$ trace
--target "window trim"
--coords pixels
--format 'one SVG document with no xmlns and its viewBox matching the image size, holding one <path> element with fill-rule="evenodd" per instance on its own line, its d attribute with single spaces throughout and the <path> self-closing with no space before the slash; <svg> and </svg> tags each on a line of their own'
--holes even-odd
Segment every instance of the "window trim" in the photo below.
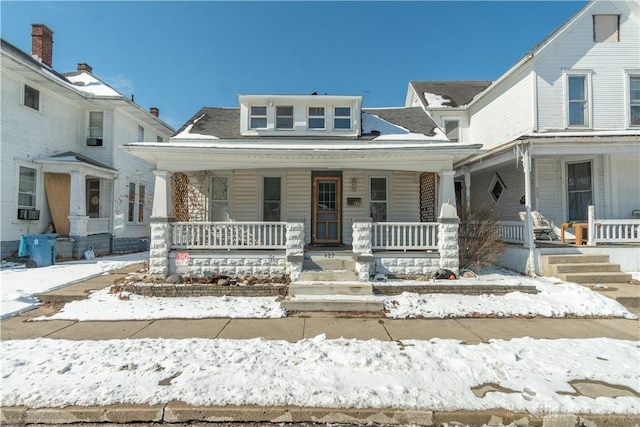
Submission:
<svg viewBox="0 0 640 427">
<path fill-rule="evenodd" d="M 593 119 L 592 114 L 593 114 L 592 97 L 592 70 L 571 70 L 569 71 L 565 70 L 563 79 L 564 83 L 564 106 L 563 104 L 564 114 L 565 128 L 575 128 L 588 129 L 592 128 Z M 584 77 L 585 83 L 585 87 L 586 101 L 585 99 L 586 110 L 584 114 L 584 120 L 586 123 L 579 125 L 570 125 L 570 110 L 569 105 L 570 101 L 569 96 L 569 77 Z"/>
<path fill-rule="evenodd" d="M 259 192 L 259 209 L 258 209 L 260 221 L 264 221 L 264 204 L 265 200 L 264 181 L 265 178 L 280 178 L 280 218 L 277 222 L 282 222 L 286 216 L 285 207 L 286 196 L 285 187 L 285 179 L 286 177 L 284 172 L 280 173 L 276 172 L 265 172 L 259 174 L 259 185 L 260 183 Z"/>
<path fill-rule="evenodd" d="M 148 216 L 146 213 L 148 204 L 146 200 L 149 193 L 148 189 L 149 185 L 145 182 L 131 181 L 127 181 L 127 224 L 132 225 L 143 225 L 147 223 Z M 135 185 L 133 207 L 134 205 L 133 215 L 134 219 L 130 221 L 130 208 L 132 203 L 131 201 L 130 188 L 132 184 Z M 140 192 L 140 187 L 144 187 L 144 195 L 141 203 Z M 140 208 L 142 208 L 142 220 L 140 220 Z"/>
<path fill-rule="evenodd" d="M 504 194 L 507 187 L 502 179 L 498 173 L 495 173 L 487 190 L 491 198 L 495 204 L 498 204 Z M 497 197 L 494 193 L 494 189 L 497 183 L 502 187 L 499 195 Z"/>
<path fill-rule="evenodd" d="M 333 131 L 351 131 L 353 128 L 353 112 L 354 110 L 352 106 L 337 105 L 332 107 L 333 117 Z M 349 127 L 342 128 L 336 126 L 337 120 L 343 120 L 347 119 L 348 117 L 349 123 Z M 349 108 L 349 116 L 342 115 L 338 116 L 335 111 L 340 108 Z"/>
<path fill-rule="evenodd" d="M 632 105 L 631 94 L 631 80 L 636 79 L 640 80 L 640 69 L 638 70 L 625 70 L 625 95 L 624 99 L 625 105 L 625 116 L 626 120 L 627 128 L 631 128 L 635 129 L 640 127 L 640 122 L 637 124 L 632 124 L 631 119 L 631 109 Z M 635 105 L 640 106 L 640 100 Z"/>
<path fill-rule="evenodd" d="M 266 105 L 249 105 L 249 118 L 248 129 L 262 130 L 268 128 L 268 109 Z M 265 123 L 264 127 L 256 127 L 252 126 L 252 121 L 254 118 L 259 119 L 264 119 Z M 264 108 L 265 112 L 264 115 L 260 114 L 253 114 L 252 110 L 254 107 L 259 108 Z"/>
<path fill-rule="evenodd" d="M 368 208 L 369 206 L 368 213 L 369 217 L 374 221 L 371 210 L 372 203 L 384 203 L 386 206 L 386 218 L 385 222 L 389 222 L 391 217 L 390 209 L 392 204 L 391 198 L 390 185 L 390 178 L 388 175 L 374 174 L 367 177 L 367 188 Z M 371 191 L 372 187 L 371 183 L 372 179 L 385 179 L 385 200 L 372 200 L 372 196 Z"/>
<path fill-rule="evenodd" d="M 295 107 L 292 105 L 276 105 L 275 108 L 275 116 L 274 129 L 279 130 L 289 131 L 295 129 Z M 291 118 L 291 127 L 282 127 L 278 126 L 278 118 Z M 291 108 L 291 115 L 282 115 L 278 114 L 278 108 Z"/>
<path fill-rule="evenodd" d="M 21 97 L 21 105 L 30 110 L 40 113 L 42 112 L 42 92 L 38 89 L 24 82 L 22 86 Z M 27 88 L 31 89 L 37 92 L 37 109 L 31 106 L 26 103 L 26 94 Z"/>
<path fill-rule="evenodd" d="M 326 121 L 326 106 L 307 106 L 307 130 L 315 131 L 320 130 L 327 130 Z M 311 119 L 322 119 L 323 123 L 323 127 L 311 127 L 310 122 Z M 323 115 L 311 115 L 311 109 L 322 109 Z"/>
</svg>

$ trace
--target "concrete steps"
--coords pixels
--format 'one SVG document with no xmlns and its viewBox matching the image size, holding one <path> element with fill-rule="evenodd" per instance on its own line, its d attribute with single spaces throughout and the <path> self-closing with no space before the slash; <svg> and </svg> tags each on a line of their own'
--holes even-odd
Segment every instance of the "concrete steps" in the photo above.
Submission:
<svg viewBox="0 0 640 427">
<path fill-rule="evenodd" d="M 602 254 L 567 254 L 563 255 L 543 255 L 541 258 L 543 275 L 555 277 L 568 282 L 581 283 L 628 283 L 632 278 L 631 274 L 621 272 L 619 264 L 609 263 L 609 256 Z"/>
</svg>

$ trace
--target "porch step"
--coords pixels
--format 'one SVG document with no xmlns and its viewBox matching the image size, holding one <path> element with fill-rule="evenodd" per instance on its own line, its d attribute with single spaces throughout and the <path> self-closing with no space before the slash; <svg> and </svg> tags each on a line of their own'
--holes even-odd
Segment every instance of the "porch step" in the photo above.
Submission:
<svg viewBox="0 0 640 427">
<path fill-rule="evenodd" d="M 369 296 L 373 295 L 373 288 L 371 283 L 366 283 L 354 281 L 315 282 L 311 281 L 300 281 L 289 284 L 289 296 L 305 296 L 332 295 L 336 296 L 341 295 L 352 295 Z"/>
<path fill-rule="evenodd" d="M 310 282 L 312 281 L 319 282 L 342 281 L 357 281 L 358 277 L 357 273 L 353 270 L 318 270 L 304 271 L 304 268 L 301 277 L 302 281 L 306 281 Z"/>
<path fill-rule="evenodd" d="M 382 297 L 361 295 L 305 295 L 303 296 L 296 296 L 290 297 L 280 302 L 281 306 L 288 311 L 338 312 L 381 312 L 384 307 Z"/>
<path fill-rule="evenodd" d="M 564 255 L 543 255 L 541 259 L 543 275 L 555 277 L 568 282 L 581 283 L 625 283 L 630 281 L 632 277 L 631 274 L 621 272 L 619 264 L 609 263 L 609 256 L 602 254 L 568 254 Z"/>
<path fill-rule="evenodd" d="M 303 264 L 303 270 L 355 270 L 355 262 L 353 259 L 352 255 L 336 255 L 330 252 L 322 253 L 305 254 L 305 258 Z"/>
</svg>

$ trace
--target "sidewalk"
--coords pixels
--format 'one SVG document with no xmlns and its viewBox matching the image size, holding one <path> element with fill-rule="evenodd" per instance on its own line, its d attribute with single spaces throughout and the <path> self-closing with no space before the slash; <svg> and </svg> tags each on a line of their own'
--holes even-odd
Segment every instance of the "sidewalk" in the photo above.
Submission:
<svg viewBox="0 0 640 427">
<path fill-rule="evenodd" d="M 59 320 L 28 322 L 32 318 L 52 313 L 52 308 L 46 306 L 0 322 L 0 339 L 5 340 L 19 340 L 41 338 L 72 340 L 98 340 L 152 338 L 182 339 L 197 338 L 222 339 L 248 339 L 261 337 L 268 340 L 284 340 L 292 343 L 323 334 L 329 339 L 345 337 L 360 340 L 396 341 L 407 340 L 454 339 L 472 345 L 495 339 L 508 340 L 528 336 L 535 339 L 586 338 L 604 337 L 632 341 L 640 339 L 640 321 L 627 319 L 541 318 L 391 319 L 369 315 L 363 316 L 332 313 L 297 313 L 281 319 L 231 319 L 227 318 L 146 320 L 142 321 L 69 321 Z M 1 424 L 92 422 L 208 422 L 212 421 L 243 422 L 291 422 L 407 424 L 431 426 L 457 422 L 463 425 L 488 425 L 510 424 L 536 426 L 615 425 L 621 427 L 637 425 L 640 421 L 639 415 L 591 415 L 569 414 L 540 415 L 503 410 L 471 411 L 406 410 L 389 408 L 361 409 L 260 406 L 195 406 L 176 401 L 165 404 L 117 405 L 95 407 L 40 408 L 0 407 Z M 102 289 L 139 266 L 131 266 L 113 273 L 47 293 L 52 300 L 65 301 L 82 298 L 91 290 Z M 601 293 L 611 298 L 627 298 L 626 307 L 636 315 L 640 314 L 637 304 L 638 285 L 616 285 L 601 289 Z M 578 394 L 589 397 L 615 397 L 619 391 L 604 384 L 584 384 Z M 497 390 L 490 387 L 482 393 Z"/>
</svg>

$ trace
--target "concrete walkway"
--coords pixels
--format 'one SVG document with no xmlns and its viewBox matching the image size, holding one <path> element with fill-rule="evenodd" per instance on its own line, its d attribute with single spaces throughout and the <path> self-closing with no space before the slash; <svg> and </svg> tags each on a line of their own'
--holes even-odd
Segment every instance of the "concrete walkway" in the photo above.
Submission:
<svg viewBox="0 0 640 427">
<path fill-rule="evenodd" d="M 294 341 L 323 334 L 330 338 L 352 338 L 364 340 L 455 339 L 474 344 L 493 339 L 508 339 L 527 336 L 540 339 L 604 337 L 627 340 L 640 340 L 640 321 L 627 319 L 545 318 L 468 318 L 446 319 L 390 319 L 370 314 L 359 316 L 336 313 L 298 313 L 282 319 L 237 319 L 221 318 L 199 319 L 170 319 L 139 321 L 90 321 L 84 322 L 59 320 L 30 322 L 32 318 L 53 313 L 54 306 L 45 306 L 0 322 L 0 339 L 5 340 L 40 338 L 79 340 L 132 339 L 141 338 L 174 338 L 247 339 L 261 337 L 266 339 Z M 0 424 L 10 424 L 123 422 L 168 422 L 175 423 L 215 421 L 264 423 L 275 422 L 374 424 L 401 425 L 407 424 L 431 426 L 458 422 L 462 425 L 509 424 L 550 427 L 583 425 L 604 426 L 634 426 L 640 424 L 640 416 L 552 414 L 542 416 L 533 414 L 517 414 L 499 409 L 486 411 L 455 411 L 451 412 L 398 410 L 387 408 L 371 410 L 332 408 L 195 407 L 179 402 L 157 405 L 116 405 L 108 407 L 28 408 L 0 407 Z M 50 301 L 66 301 L 83 298 L 92 290 L 103 289 L 139 266 L 131 267 L 48 293 Z M 640 286 L 613 284 L 606 288 L 594 289 L 611 298 L 617 299 L 636 315 L 640 315 Z"/>
</svg>

